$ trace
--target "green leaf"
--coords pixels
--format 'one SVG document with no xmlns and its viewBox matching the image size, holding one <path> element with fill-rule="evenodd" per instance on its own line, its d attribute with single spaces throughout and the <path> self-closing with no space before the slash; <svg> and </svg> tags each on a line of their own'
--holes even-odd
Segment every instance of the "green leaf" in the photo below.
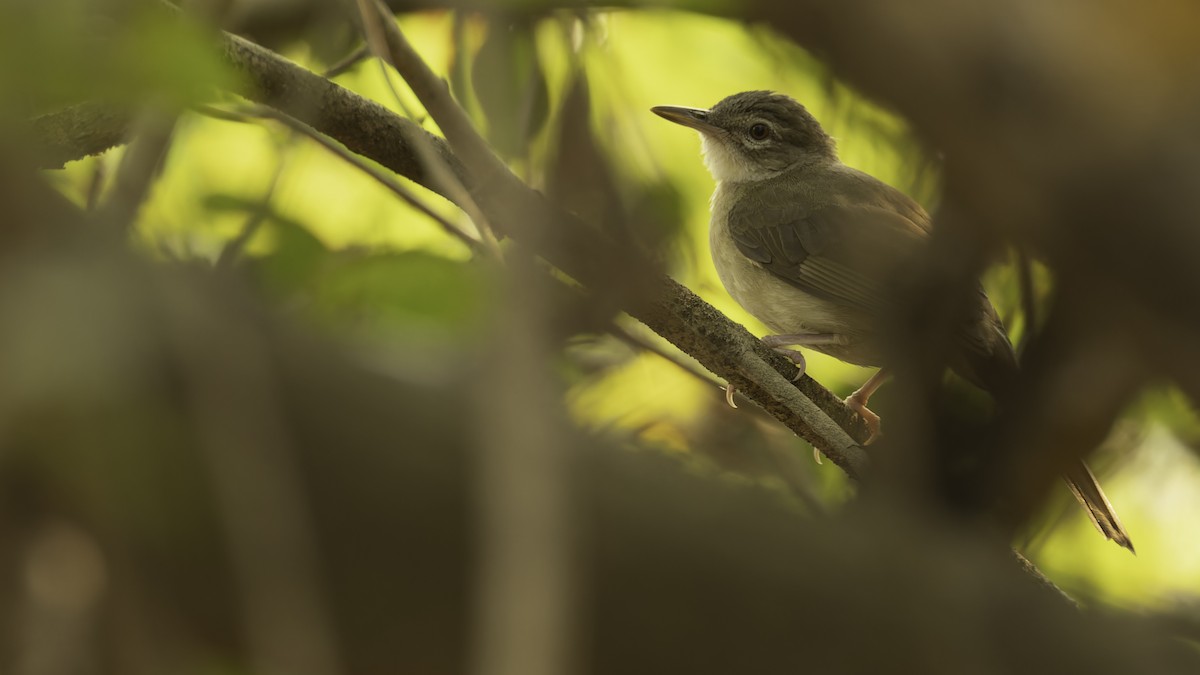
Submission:
<svg viewBox="0 0 1200 675">
<path fill-rule="evenodd" d="M 475 92 L 488 124 L 488 137 L 500 154 L 510 158 L 522 158 L 527 156 L 530 142 L 544 126 L 548 118 L 549 108 L 546 76 L 541 64 L 532 24 L 524 22 L 508 25 L 500 20 L 492 20 L 485 41 L 475 56 L 472 71 L 472 78 Z"/>
<path fill-rule="evenodd" d="M 40 2 L 0 2 L 0 89 L 8 93 L 9 100 L 32 104 L 34 112 L 41 112 L 88 100 L 102 100 L 113 105 L 150 103 L 179 107 L 213 98 L 215 90 L 234 86 L 236 77 L 221 55 L 215 32 L 159 4 L 124 0 L 44 0 Z"/>
<path fill-rule="evenodd" d="M 280 297 L 287 298 L 308 293 L 334 254 L 320 240 L 300 224 L 273 216 L 264 224 L 262 234 L 272 239 L 274 246 L 271 253 L 252 263 L 263 285 L 271 292 Z"/>
<path fill-rule="evenodd" d="M 350 321 L 367 330 L 446 334 L 464 334 L 478 323 L 484 308 L 485 285 L 479 269 L 471 264 L 447 259 L 420 251 L 366 255 L 342 254 L 327 266 L 313 290 L 312 301 L 318 316 L 340 322 Z"/>
</svg>

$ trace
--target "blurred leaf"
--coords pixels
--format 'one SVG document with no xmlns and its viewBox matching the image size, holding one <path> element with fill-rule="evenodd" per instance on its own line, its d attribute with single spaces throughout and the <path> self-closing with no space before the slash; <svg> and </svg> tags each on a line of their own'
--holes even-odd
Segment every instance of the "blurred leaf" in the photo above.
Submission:
<svg viewBox="0 0 1200 675">
<path fill-rule="evenodd" d="M 597 143 L 592 130 L 590 96 L 586 73 L 579 72 L 572 79 L 559 116 L 556 143 L 546 175 L 546 192 L 555 204 L 577 215 L 590 224 L 605 231 L 622 240 L 628 239 L 621 203 L 610 165 Z"/>
<path fill-rule="evenodd" d="M 478 321 L 484 307 L 485 286 L 481 271 L 472 264 L 450 260 L 420 251 L 365 255 L 350 253 L 340 255 L 326 266 L 312 292 L 313 308 L 319 316 L 338 321 L 349 321 L 361 327 L 403 331 L 464 333 Z"/>
<path fill-rule="evenodd" d="M 456 261 L 422 251 L 392 252 L 369 252 L 360 250 L 332 251 L 301 224 L 273 214 L 268 215 L 260 235 L 271 252 L 251 263 L 261 283 L 273 294 L 285 301 L 302 299 L 308 312 L 321 323 L 335 327 L 388 333 L 464 333 L 480 319 L 484 307 L 485 285 L 481 270 L 468 262 Z M 236 208 L 245 205 L 235 198 L 210 199 L 218 207 Z"/>
<path fill-rule="evenodd" d="M 470 110 L 470 102 L 472 98 L 470 74 L 470 59 L 466 19 L 464 12 L 455 12 L 452 25 L 451 34 L 452 48 L 450 54 L 451 59 L 448 69 L 448 78 L 451 90 L 455 98 L 464 109 Z"/>
<path fill-rule="evenodd" d="M 501 20 L 492 20 L 484 43 L 476 54 L 472 70 L 472 78 L 476 96 L 487 120 L 489 138 L 499 152 L 510 158 L 527 157 L 530 142 L 547 122 L 549 108 L 546 76 L 540 61 L 532 24 L 524 22 L 507 25 Z"/>
<path fill-rule="evenodd" d="M 630 229 L 634 237 L 645 249 L 655 252 L 661 252 L 670 247 L 679 247 L 682 241 L 685 206 L 682 196 L 672 181 L 660 178 L 650 178 L 632 186 L 636 192 L 630 200 Z"/>
<path fill-rule="evenodd" d="M 305 292 L 311 285 L 332 253 L 320 240 L 300 224 L 270 213 L 261 234 L 272 240 L 273 252 L 255 263 L 263 284 L 271 291 L 282 297 L 292 296 L 298 292 Z"/>
<path fill-rule="evenodd" d="M 658 253 L 668 242 L 675 241 L 683 220 L 683 206 L 677 191 L 668 179 L 656 178 L 633 180 L 614 171 L 613 164 L 594 131 L 589 81 L 586 72 L 578 71 L 571 79 L 558 120 L 557 138 L 546 174 L 546 193 L 557 205 L 580 216 L 583 220 L 604 231 L 626 250 L 636 249 Z"/>
<path fill-rule="evenodd" d="M 1194 446 L 1200 442 L 1200 417 L 1194 404 L 1174 386 L 1165 386 L 1147 390 L 1131 408 L 1134 418 L 1156 420 L 1170 430 L 1180 441 Z"/>
<path fill-rule="evenodd" d="M 232 87 L 235 76 L 218 51 L 214 33 L 153 2 L 61 0 L 48 0 L 41 2 L 0 2 L 0 87 L 19 104 L 32 106 L 24 115 L 97 98 L 113 104 L 155 102 L 179 107 L 212 97 L 215 89 Z"/>
<path fill-rule="evenodd" d="M 223 193 L 214 193 L 203 196 L 202 204 L 205 209 L 212 212 L 235 212 L 250 213 L 262 207 L 260 202 L 242 196 Z"/>
</svg>

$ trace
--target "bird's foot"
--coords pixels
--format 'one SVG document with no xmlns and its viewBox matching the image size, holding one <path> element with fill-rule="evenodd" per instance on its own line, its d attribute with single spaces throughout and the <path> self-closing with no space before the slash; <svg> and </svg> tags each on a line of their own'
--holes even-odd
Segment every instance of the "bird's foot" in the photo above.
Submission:
<svg viewBox="0 0 1200 675">
<path fill-rule="evenodd" d="M 775 346 L 772 350 L 783 355 L 793 362 L 797 368 L 797 373 L 790 379 L 794 382 L 799 381 L 804 375 L 806 371 L 806 359 L 802 352 L 798 350 Z"/>
<path fill-rule="evenodd" d="M 768 347 L 785 356 L 797 366 L 797 373 L 790 379 L 794 382 L 799 381 L 806 372 L 806 359 L 803 353 L 796 349 L 790 349 L 789 346 L 806 345 L 846 344 L 845 338 L 839 335 L 822 333 L 804 334 L 783 334 L 762 336 L 761 341 Z M 726 401 L 729 406 L 736 409 L 738 407 L 734 400 L 734 395 L 737 391 L 734 385 L 727 383 L 725 389 Z"/>
<path fill-rule="evenodd" d="M 881 418 L 866 406 L 866 397 L 861 396 L 861 390 L 853 393 L 844 400 L 844 404 L 863 418 L 869 433 L 869 436 L 863 445 L 870 445 L 882 436 L 881 429 Z"/>
<path fill-rule="evenodd" d="M 845 404 L 861 416 L 865 422 L 869 435 L 863 445 L 869 445 L 875 441 L 882 435 L 880 417 L 866 407 L 868 400 L 890 375 L 887 368 L 883 368 L 875 373 L 859 388 L 844 400 Z"/>
<path fill-rule="evenodd" d="M 797 366 L 798 371 L 792 379 L 793 383 L 800 380 L 806 372 L 806 358 L 800 350 L 787 348 L 790 345 L 811 344 L 802 338 L 809 337 L 802 335 L 767 335 L 760 339 L 766 346 L 788 358 Z"/>
</svg>

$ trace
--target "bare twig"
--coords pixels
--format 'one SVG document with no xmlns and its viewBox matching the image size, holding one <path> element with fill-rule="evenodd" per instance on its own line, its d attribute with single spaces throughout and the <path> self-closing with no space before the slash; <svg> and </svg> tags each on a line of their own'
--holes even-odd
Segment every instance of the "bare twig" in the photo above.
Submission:
<svg viewBox="0 0 1200 675">
<path fill-rule="evenodd" d="M 501 258 L 498 240 L 486 213 L 478 204 L 459 176 L 445 170 L 444 164 L 438 160 L 437 154 L 424 143 L 418 142 L 415 147 L 421 159 L 431 171 L 437 172 L 445 183 L 455 191 L 457 200 L 472 218 L 484 244 L 497 259 Z M 379 2 L 373 4 L 372 0 L 357 0 L 367 46 L 380 60 L 381 64 L 388 63 L 399 72 L 404 73 L 397 66 L 397 56 L 389 47 L 390 42 L 394 42 L 398 34 L 403 39 L 394 20 L 386 6 Z M 386 69 L 383 74 L 385 82 L 399 105 L 403 108 L 410 119 L 415 117 L 404 105 L 402 98 L 393 86 Z"/>
<path fill-rule="evenodd" d="M 628 345 L 655 355 L 669 362 L 706 385 L 712 386 L 718 389 L 722 389 L 724 385 L 705 371 L 695 367 L 672 352 L 662 348 L 660 346 L 623 326 L 619 322 L 613 321 L 608 329 L 610 333 Z"/>
<path fill-rule="evenodd" d="M 314 141 L 347 163 L 369 176 L 404 201 L 438 224 L 443 230 L 475 251 L 481 250 L 481 243 L 466 232 L 429 207 L 411 191 L 392 177 L 309 126 L 285 113 L 265 106 L 256 106 L 247 113 L 256 117 L 275 120 L 292 130 Z"/>
<path fill-rule="evenodd" d="M 337 62 L 321 74 L 325 77 L 331 79 L 346 72 L 370 56 L 370 51 L 366 44 L 360 46 L 342 59 Z"/>
<path fill-rule="evenodd" d="M 1019 566 L 1038 583 L 1044 588 L 1060 596 L 1063 601 L 1077 608 L 1080 607 L 1079 603 L 1071 596 L 1053 582 L 1038 568 L 1020 552 L 1013 548 L 1012 553 Z"/>
<path fill-rule="evenodd" d="M 277 161 L 276 165 L 266 189 L 254 208 L 248 215 L 238 235 L 225 244 L 214 265 L 219 268 L 232 266 L 246 246 L 270 213 L 270 203 L 275 193 L 284 168 L 284 161 Z"/>
<path fill-rule="evenodd" d="M 94 211 L 98 206 L 103 189 L 107 173 L 104 161 L 96 161 L 88 185 L 85 200 L 85 208 L 89 211 Z"/>
</svg>

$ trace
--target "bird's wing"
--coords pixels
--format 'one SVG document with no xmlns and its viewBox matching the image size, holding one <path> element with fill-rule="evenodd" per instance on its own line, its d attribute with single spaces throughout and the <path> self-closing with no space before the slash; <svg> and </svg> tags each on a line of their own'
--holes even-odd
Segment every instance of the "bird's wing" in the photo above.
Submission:
<svg viewBox="0 0 1200 675">
<path fill-rule="evenodd" d="M 731 210 L 728 221 L 729 233 L 738 250 L 768 271 L 809 294 L 868 312 L 878 312 L 888 296 L 887 285 L 902 265 L 909 263 L 927 235 L 923 227 L 892 209 L 869 206 L 829 205 L 810 210 L 787 203 L 769 204 L 760 201 L 749 207 L 740 205 Z"/>
</svg>

